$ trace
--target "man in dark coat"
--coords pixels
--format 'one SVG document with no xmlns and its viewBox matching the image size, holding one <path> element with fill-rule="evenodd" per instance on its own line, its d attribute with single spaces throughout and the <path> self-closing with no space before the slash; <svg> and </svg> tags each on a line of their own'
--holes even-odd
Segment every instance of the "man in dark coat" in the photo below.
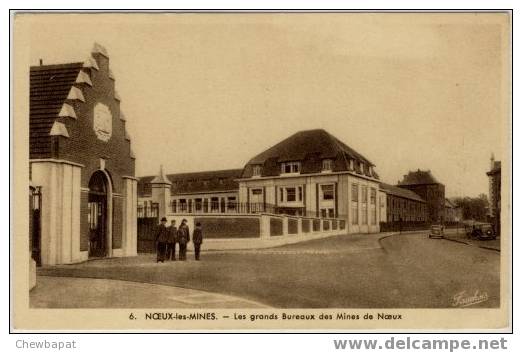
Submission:
<svg viewBox="0 0 522 353">
<path fill-rule="evenodd" d="M 176 259 L 176 253 L 177 231 L 176 222 L 175 220 L 171 220 L 171 224 L 168 228 L 167 250 L 166 251 L 166 259 L 169 260 L 175 261 Z"/>
<path fill-rule="evenodd" d="M 187 245 L 190 240 L 190 237 L 189 228 L 187 224 L 187 220 L 183 218 L 181 225 L 179 226 L 177 234 L 178 234 L 179 250 L 179 260 L 186 260 L 186 255 Z"/>
<path fill-rule="evenodd" d="M 156 231 L 156 235 L 155 239 L 157 250 L 157 262 L 161 262 L 163 263 L 165 259 L 166 245 L 168 238 L 168 230 L 166 226 L 167 220 L 165 217 L 163 217 Z"/>
<path fill-rule="evenodd" d="M 198 261 L 200 260 L 200 251 L 201 245 L 203 241 L 203 235 L 201 227 L 201 225 L 198 221 L 194 230 L 192 239 L 194 246 L 195 256 L 195 260 Z"/>
</svg>

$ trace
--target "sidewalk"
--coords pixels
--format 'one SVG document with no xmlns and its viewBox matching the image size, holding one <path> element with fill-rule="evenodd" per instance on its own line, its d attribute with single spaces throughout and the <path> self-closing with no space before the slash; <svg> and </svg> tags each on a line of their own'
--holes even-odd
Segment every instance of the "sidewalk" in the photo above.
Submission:
<svg viewBox="0 0 522 353">
<path fill-rule="evenodd" d="M 30 307 L 35 308 L 159 308 L 165 309 L 174 308 L 267 308 L 263 304 L 232 296 L 185 288 L 163 285 L 104 279 L 60 277 L 37 276 L 37 286 L 30 293 Z"/>
<path fill-rule="evenodd" d="M 455 233 L 446 235 L 446 239 L 451 241 L 455 241 L 461 243 L 486 249 L 490 250 L 499 251 L 501 250 L 501 246 L 500 237 L 490 240 L 483 240 L 471 239 L 466 236 L 461 229 L 461 233 Z"/>
</svg>

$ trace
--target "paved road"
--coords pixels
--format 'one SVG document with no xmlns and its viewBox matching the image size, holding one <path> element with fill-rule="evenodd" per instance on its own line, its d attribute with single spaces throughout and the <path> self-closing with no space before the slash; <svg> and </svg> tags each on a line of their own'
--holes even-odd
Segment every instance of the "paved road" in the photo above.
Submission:
<svg viewBox="0 0 522 353">
<path fill-rule="evenodd" d="M 39 276 L 37 286 L 31 293 L 31 308 L 74 308 L 78 307 L 87 308 L 219 308 L 262 308 L 267 306 L 258 303 L 227 295 L 177 287 L 124 281 L 103 279 L 59 277 Z M 83 298 L 80 305 L 77 298 Z"/>
<path fill-rule="evenodd" d="M 269 306 L 285 308 L 307 307 L 312 308 L 444 308 L 453 307 L 456 298 L 460 298 L 459 306 L 469 305 L 468 298 L 480 297 L 481 301 L 468 307 L 499 307 L 500 257 L 498 252 L 440 239 L 427 239 L 425 232 L 390 236 L 378 242 L 379 235 L 340 236 L 270 249 L 251 251 L 206 252 L 200 262 L 193 261 L 156 264 L 152 255 L 94 261 L 81 264 L 39 269 L 39 275 L 103 278 L 190 288 L 239 297 Z M 81 307 L 84 301 L 79 296 L 76 306 Z"/>
</svg>

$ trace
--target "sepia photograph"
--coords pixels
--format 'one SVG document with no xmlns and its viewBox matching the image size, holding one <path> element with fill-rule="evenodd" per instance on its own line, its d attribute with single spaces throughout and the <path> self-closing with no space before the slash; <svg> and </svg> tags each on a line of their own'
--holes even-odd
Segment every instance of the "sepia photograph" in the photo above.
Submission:
<svg viewBox="0 0 522 353">
<path fill-rule="evenodd" d="M 511 11 L 487 12 L 306 12 L 16 13 L 13 18 L 13 80 L 14 232 L 12 236 L 13 314 L 16 329 L 277 329 L 506 329 L 512 304 L 511 160 Z"/>
</svg>

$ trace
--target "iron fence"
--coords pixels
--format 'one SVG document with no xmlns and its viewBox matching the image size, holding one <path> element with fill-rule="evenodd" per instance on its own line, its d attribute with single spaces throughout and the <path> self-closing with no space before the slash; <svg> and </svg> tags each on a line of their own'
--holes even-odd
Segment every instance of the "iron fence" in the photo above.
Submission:
<svg viewBox="0 0 522 353">
<path fill-rule="evenodd" d="M 325 214 L 320 212 L 307 210 L 303 207 L 282 207 L 277 205 L 266 203 L 252 203 L 213 201 L 208 202 L 204 200 L 200 201 L 196 201 L 190 199 L 182 201 L 176 200 L 171 201 L 170 208 L 171 213 L 176 214 L 248 214 L 265 213 L 314 218 L 325 218 L 329 219 L 336 218 L 343 218 L 343 215 L 335 215 L 335 217 L 329 217 Z"/>
<path fill-rule="evenodd" d="M 142 204 L 138 204 L 137 209 L 137 217 L 140 218 L 158 218 L 159 214 L 159 204 L 157 203 L 147 202 Z"/>
</svg>

